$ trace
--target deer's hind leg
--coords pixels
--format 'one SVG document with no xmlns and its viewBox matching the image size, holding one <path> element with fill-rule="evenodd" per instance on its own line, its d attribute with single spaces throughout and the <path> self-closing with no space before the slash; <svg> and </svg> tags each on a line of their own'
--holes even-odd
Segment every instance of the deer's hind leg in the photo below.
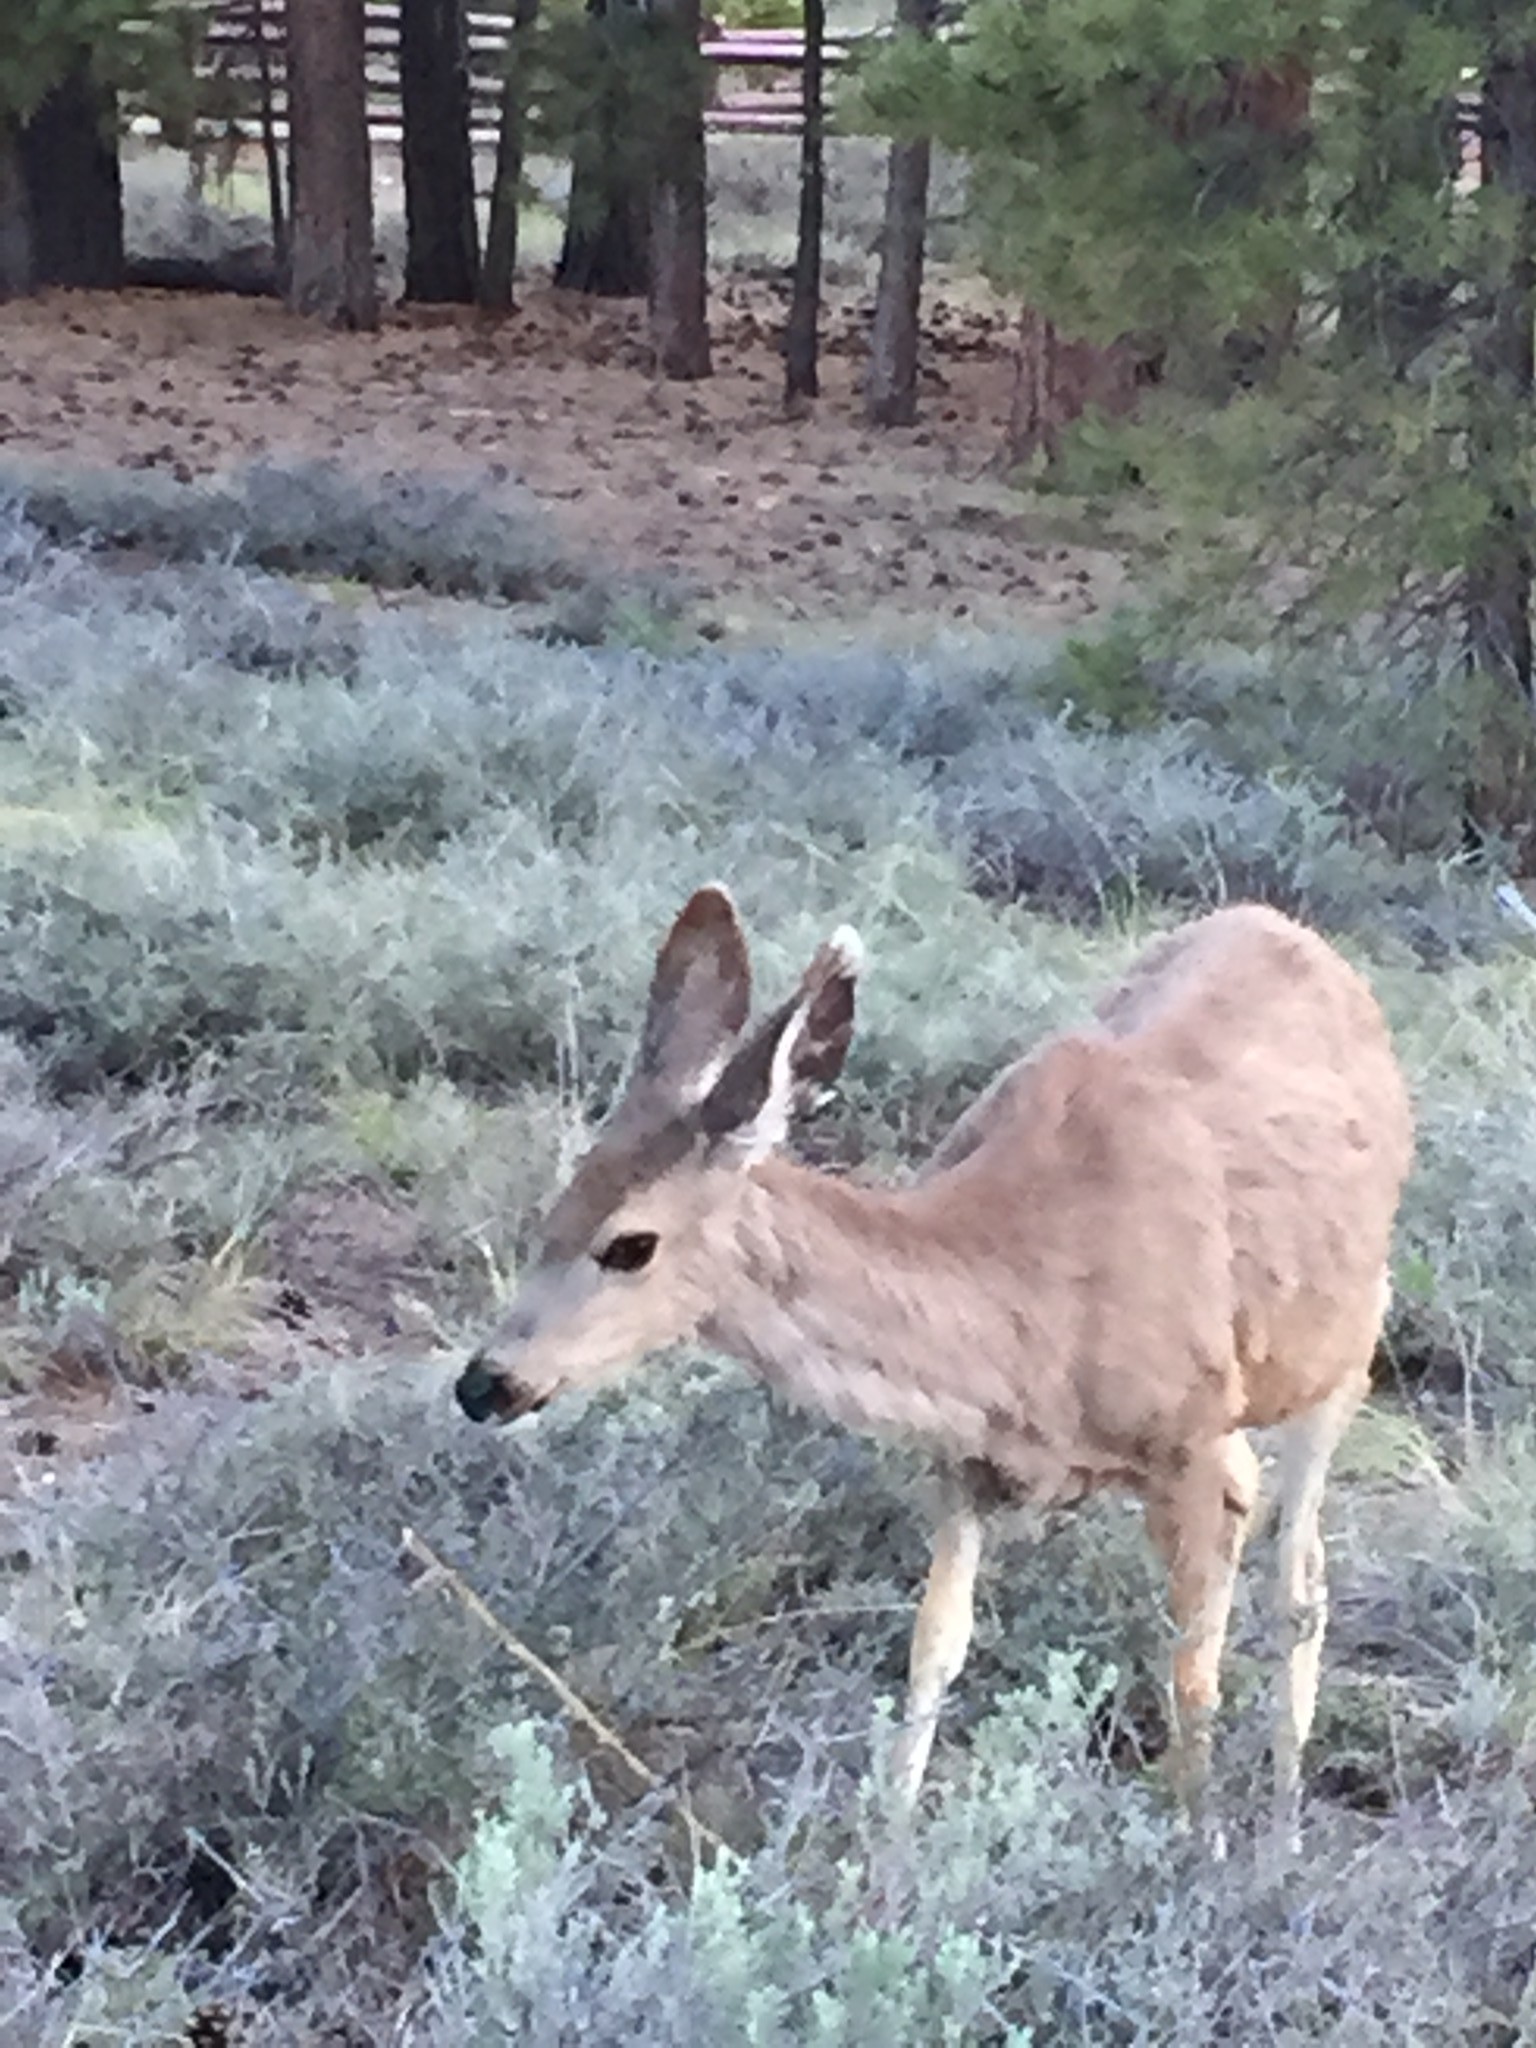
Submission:
<svg viewBox="0 0 1536 2048">
<path fill-rule="evenodd" d="M 948 1506 L 935 1534 L 931 1564 L 915 1623 L 909 1659 L 909 1687 L 904 1721 L 893 1750 L 891 1769 L 894 1796 L 899 1810 L 909 1811 L 915 1804 L 923 1780 L 945 1694 L 964 1664 L 973 1628 L 975 1582 L 982 1550 L 983 1520 L 977 1501 L 963 1480 L 950 1481 Z"/>
<path fill-rule="evenodd" d="M 1364 1374 L 1336 1390 L 1329 1398 L 1284 1426 L 1279 1457 L 1278 1600 L 1284 1655 L 1274 1727 L 1275 1830 L 1294 1844 L 1299 1824 L 1301 1757 L 1315 1714 L 1328 1603 L 1321 1512 L 1328 1471 L 1335 1450 L 1368 1389 L 1368 1375 Z"/>
<path fill-rule="evenodd" d="M 1185 1448 L 1179 1461 L 1157 1477 L 1148 1493 L 1146 1515 L 1149 1536 L 1165 1561 L 1169 1579 L 1171 1615 L 1177 1632 L 1173 1652 L 1172 1689 L 1174 1731 L 1169 1760 L 1172 1779 L 1191 1816 L 1198 1818 L 1209 1773 L 1214 1718 L 1219 1701 L 1220 1669 L 1239 1563 L 1259 1493 L 1259 1463 L 1245 1435 L 1233 1433 Z"/>
</svg>

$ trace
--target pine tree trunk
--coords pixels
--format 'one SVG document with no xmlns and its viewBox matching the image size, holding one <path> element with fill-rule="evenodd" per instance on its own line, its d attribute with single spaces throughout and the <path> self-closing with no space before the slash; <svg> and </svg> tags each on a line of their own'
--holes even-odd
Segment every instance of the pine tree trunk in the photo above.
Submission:
<svg viewBox="0 0 1536 2048">
<path fill-rule="evenodd" d="M 20 157 L 30 208 L 34 284 L 115 290 L 123 284 L 124 264 L 121 179 L 117 141 L 115 96 L 98 86 L 82 58 L 42 100 L 21 131 Z"/>
<path fill-rule="evenodd" d="M 594 296 L 639 298 L 647 294 L 649 273 L 649 209 L 644 189 L 614 187 L 586 153 L 573 156 L 570 207 L 562 250 L 553 281 L 562 288 Z"/>
<path fill-rule="evenodd" d="M 504 312 L 512 308 L 518 245 L 519 211 L 523 170 L 526 81 L 529 36 L 537 20 L 539 0 L 514 0 L 510 42 L 499 110 L 497 154 L 478 300 L 487 311 Z"/>
<path fill-rule="evenodd" d="M 919 319 L 926 233 L 931 144 L 925 139 L 893 142 L 889 153 L 879 275 L 865 394 L 865 414 L 870 423 L 883 426 L 911 424 L 916 419 Z M 904 32 L 926 36 L 931 33 L 936 0 L 898 0 L 897 21 Z"/>
<path fill-rule="evenodd" d="M 1134 409 L 1148 352 L 1129 340 L 1106 345 L 1064 340 L 1053 323 L 1028 305 L 1021 308 L 1016 346 L 1014 386 L 1007 432 L 1007 458 L 1011 464 L 1027 464 L 1042 455 L 1048 463 L 1057 460 L 1063 429 L 1093 408 L 1111 417 L 1122 417 Z"/>
<path fill-rule="evenodd" d="M 565 235 L 554 278 L 556 286 L 586 294 L 619 297 L 641 297 L 647 294 L 649 275 L 650 198 L 647 180 L 637 175 L 634 96 L 624 69 L 624 52 L 615 45 L 614 28 L 632 0 L 611 0 L 587 0 L 587 14 L 599 84 L 572 151 L 571 180 Z"/>
<path fill-rule="evenodd" d="M 462 0 L 400 0 L 400 70 L 403 132 L 402 159 L 407 225 L 405 298 L 422 303 L 474 303 L 478 285 L 479 255 L 470 128 L 470 100 L 467 42 Z"/>
<path fill-rule="evenodd" d="M 660 150 L 651 206 L 649 312 L 657 370 L 667 379 L 690 382 L 712 374 L 707 316 L 707 211 L 703 68 L 699 54 L 700 0 L 652 0 L 652 15 L 661 37 L 665 37 Z"/>
<path fill-rule="evenodd" d="M 295 311 L 333 326 L 372 330 L 379 324 L 373 249 L 371 163 L 367 126 L 363 0 L 287 0 L 287 59 L 292 187 L 289 303 Z"/>
<path fill-rule="evenodd" d="M 824 198 L 824 85 L 825 0 L 804 0 L 803 130 L 800 163 L 798 227 L 792 293 L 785 340 L 786 402 L 817 397 L 819 389 L 818 356 Z"/>
<path fill-rule="evenodd" d="M 1484 177 L 1510 194 L 1516 211 L 1510 266 L 1497 286 L 1477 362 L 1485 386 L 1482 458 L 1499 484 L 1468 580 L 1471 654 L 1481 668 L 1509 679 L 1529 701 L 1536 701 L 1533 679 L 1532 582 L 1536 572 L 1536 537 L 1529 491 L 1511 447 L 1510 421 L 1524 418 L 1528 436 L 1536 400 L 1536 145 L 1536 47 L 1536 42 L 1494 64 L 1484 87 Z"/>
<path fill-rule="evenodd" d="M 275 124 L 273 71 L 264 15 L 264 0 L 249 0 L 249 25 L 258 83 L 260 136 L 267 187 L 272 236 L 274 267 L 282 293 L 287 291 L 289 249 L 281 158 Z"/>
<path fill-rule="evenodd" d="M 1057 336 L 1054 326 L 1042 315 L 1027 305 L 1021 307 L 1015 348 L 1014 382 L 1007 433 L 1007 454 L 1011 464 L 1026 464 L 1039 452 L 1050 455 L 1054 449 L 1054 420 L 1056 383 L 1055 360 Z"/>
<path fill-rule="evenodd" d="M 31 293 L 36 287 L 32 241 L 30 204 L 22 165 L 20 125 L 8 116 L 0 115 L 0 302 Z"/>
</svg>

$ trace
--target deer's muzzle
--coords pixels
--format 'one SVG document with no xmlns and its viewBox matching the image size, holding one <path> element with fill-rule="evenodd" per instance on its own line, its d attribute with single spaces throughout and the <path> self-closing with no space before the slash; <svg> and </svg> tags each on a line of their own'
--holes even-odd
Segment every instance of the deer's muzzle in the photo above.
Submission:
<svg viewBox="0 0 1536 2048">
<path fill-rule="evenodd" d="M 473 1421 L 511 1421 L 542 1408 L 556 1390 L 552 1388 L 541 1390 L 527 1387 L 506 1373 L 495 1368 L 482 1353 L 471 1359 L 457 1381 L 455 1391 L 460 1408 Z"/>
</svg>

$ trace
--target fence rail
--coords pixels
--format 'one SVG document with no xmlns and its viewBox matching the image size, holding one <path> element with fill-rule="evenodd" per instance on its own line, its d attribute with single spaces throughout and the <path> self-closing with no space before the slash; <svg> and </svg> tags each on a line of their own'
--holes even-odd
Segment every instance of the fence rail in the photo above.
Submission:
<svg viewBox="0 0 1536 2048">
<path fill-rule="evenodd" d="M 202 117 L 197 124 L 200 137 L 259 136 L 261 123 L 253 102 L 265 83 L 270 91 L 274 134 L 286 140 L 285 0 L 214 0 L 202 9 L 208 20 L 197 71 L 205 81 L 224 80 L 252 98 L 252 109 Z M 706 110 L 706 125 L 715 130 L 793 134 L 803 125 L 804 35 L 797 29 L 734 29 L 706 20 L 699 54 L 720 72 L 781 72 L 785 80 L 770 87 L 748 81 L 729 90 L 716 89 Z M 497 139 L 500 99 L 513 26 L 510 11 L 472 8 L 466 15 L 472 139 L 476 149 L 493 149 Z M 376 141 L 398 145 L 402 137 L 398 8 L 384 0 L 370 0 L 364 9 L 368 128 Z M 830 69 L 847 61 L 855 39 L 842 34 L 825 40 L 824 61 Z M 132 122 L 134 132 L 151 137 L 161 131 L 156 117 L 145 113 Z"/>
</svg>

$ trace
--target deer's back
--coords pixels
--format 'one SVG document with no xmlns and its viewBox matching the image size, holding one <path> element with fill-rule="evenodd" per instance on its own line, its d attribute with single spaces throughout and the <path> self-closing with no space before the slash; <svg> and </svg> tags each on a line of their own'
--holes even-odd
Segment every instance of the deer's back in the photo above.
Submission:
<svg viewBox="0 0 1536 2048">
<path fill-rule="evenodd" d="M 1059 1378 L 1108 1437 L 1131 1448 L 1217 1428 L 1282 1421 L 1363 1368 L 1379 1324 L 1392 1223 L 1413 1147 L 1410 1103 L 1379 1007 L 1363 979 L 1319 936 L 1262 906 L 1241 906 L 1208 915 L 1154 945 L 1099 1007 L 1097 1028 L 1053 1040 L 1006 1073 L 950 1134 L 924 1180 L 928 1195 L 986 1241 L 999 1267 L 1011 1259 L 1037 1315 L 1029 1369 Z"/>
</svg>

